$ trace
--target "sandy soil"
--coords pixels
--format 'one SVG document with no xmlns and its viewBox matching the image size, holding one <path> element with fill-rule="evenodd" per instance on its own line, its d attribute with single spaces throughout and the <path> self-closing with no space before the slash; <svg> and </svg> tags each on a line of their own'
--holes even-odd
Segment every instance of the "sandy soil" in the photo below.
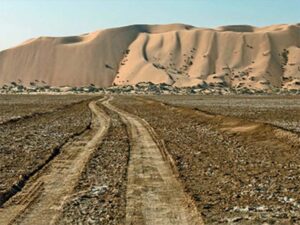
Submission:
<svg viewBox="0 0 300 225">
<path fill-rule="evenodd" d="M 148 100 L 139 100 L 127 97 L 114 99 L 113 103 L 121 108 L 146 119 L 164 141 L 168 150 L 175 160 L 182 182 L 185 186 L 185 190 L 192 195 L 203 218 L 205 223 L 210 224 L 232 223 L 243 224 L 261 224 L 265 222 L 273 224 L 296 223 L 300 221 L 299 209 L 300 205 L 298 182 L 300 165 L 299 150 L 299 136 L 292 134 L 287 134 L 283 131 L 270 126 L 227 117 L 210 115 L 195 110 L 177 107 L 172 107 Z"/>
</svg>

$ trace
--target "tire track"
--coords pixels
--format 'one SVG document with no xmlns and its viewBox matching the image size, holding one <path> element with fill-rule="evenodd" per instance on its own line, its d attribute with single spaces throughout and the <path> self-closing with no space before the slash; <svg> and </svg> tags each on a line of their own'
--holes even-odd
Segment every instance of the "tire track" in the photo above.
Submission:
<svg viewBox="0 0 300 225">
<path fill-rule="evenodd" d="M 126 126 L 121 120 L 119 114 L 108 109 L 101 104 L 98 106 L 105 111 L 110 117 L 111 125 L 101 144 L 95 152 L 91 156 L 83 171 L 74 191 L 73 194 L 64 205 L 62 214 L 57 223 L 61 225 L 74 224 L 92 224 L 121 225 L 125 223 L 126 207 L 127 172 L 130 148 L 129 135 L 128 137 Z"/>
<path fill-rule="evenodd" d="M 65 199 L 71 194 L 84 167 L 93 151 L 96 149 L 109 127 L 110 122 L 110 118 L 101 110 L 97 106 L 95 101 L 93 101 L 88 105 L 93 113 L 93 117 L 91 131 L 86 132 L 72 141 L 63 146 L 61 153 L 38 174 L 30 180 L 23 190 L 8 201 L 0 211 L 0 224 L 28 224 L 32 225 L 39 224 L 54 224 L 59 215 Z"/>
<path fill-rule="evenodd" d="M 109 109 L 118 113 L 129 130 L 131 141 L 131 148 L 128 172 L 127 195 L 126 218 L 126 224 L 178 224 L 182 225 L 187 224 L 203 224 L 201 217 L 191 199 L 184 191 L 183 188 L 173 172 L 168 160 L 164 158 L 160 148 L 157 143 L 160 141 L 154 139 L 155 135 L 151 134 L 149 128 L 142 119 L 138 117 L 123 111 L 111 105 L 108 100 L 102 103 Z"/>
<path fill-rule="evenodd" d="M 146 99 L 139 99 L 132 97 L 121 97 L 114 100 L 114 104 L 122 109 L 147 120 L 163 140 L 165 140 L 166 146 L 176 163 L 182 182 L 185 186 L 185 190 L 192 196 L 205 222 L 209 224 L 260 224 L 267 223 L 271 224 L 275 221 L 279 224 L 290 223 L 298 224 L 299 216 L 299 190 L 297 181 L 299 177 L 299 138 L 293 134 L 268 125 L 218 116 L 211 116 L 186 107 L 174 107 Z"/>
</svg>

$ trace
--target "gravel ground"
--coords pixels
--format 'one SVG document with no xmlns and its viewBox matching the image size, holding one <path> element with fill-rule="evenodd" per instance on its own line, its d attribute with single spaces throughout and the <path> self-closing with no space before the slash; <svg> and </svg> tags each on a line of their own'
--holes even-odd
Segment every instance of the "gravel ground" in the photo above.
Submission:
<svg viewBox="0 0 300 225">
<path fill-rule="evenodd" d="M 65 105 L 69 105 L 83 100 L 91 99 L 93 96 L 83 95 L 0 95 L 0 124 L 12 119 L 17 119 L 35 113 L 43 113 L 56 110 L 65 106 Z"/>
<path fill-rule="evenodd" d="M 66 142 L 69 138 L 87 129 L 91 120 L 91 114 L 88 105 L 89 100 L 84 102 L 75 104 L 53 112 L 40 115 L 34 115 L 28 118 L 10 122 L 0 125 L 0 200 L 7 191 L 15 184 L 34 171 L 40 166 L 43 165 L 53 152 L 56 149 Z"/>
<path fill-rule="evenodd" d="M 300 132 L 300 96 L 179 96 L 163 95 L 161 96 L 153 96 L 154 99 L 175 105 L 189 107 L 216 114 L 227 115 L 257 121 L 273 124 L 293 131 Z"/>
<path fill-rule="evenodd" d="M 184 108 L 167 106 L 150 100 L 143 101 L 128 97 L 122 97 L 114 99 L 113 104 L 123 109 L 146 119 L 164 141 L 168 150 L 176 161 L 181 180 L 186 190 L 194 199 L 198 208 L 201 213 L 206 224 L 290 224 L 300 224 L 300 188 L 299 184 L 300 172 L 300 165 L 299 142 L 293 143 L 286 139 L 275 135 L 273 127 L 262 125 L 257 129 L 243 133 L 225 131 L 221 129 L 222 118 L 207 118 L 195 110 Z"/>
<path fill-rule="evenodd" d="M 62 218 L 60 220 L 60 224 L 119 224 L 117 225 L 124 224 L 125 220 L 126 202 L 126 192 L 127 168 L 129 157 L 129 140 L 127 134 L 125 125 L 121 122 L 119 117 L 116 113 L 109 111 L 106 112 L 111 116 L 111 126 L 101 145 L 98 149 L 92 156 L 83 173 L 75 190 L 75 192 L 70 201 L 64 206 Z"/>
</svg>

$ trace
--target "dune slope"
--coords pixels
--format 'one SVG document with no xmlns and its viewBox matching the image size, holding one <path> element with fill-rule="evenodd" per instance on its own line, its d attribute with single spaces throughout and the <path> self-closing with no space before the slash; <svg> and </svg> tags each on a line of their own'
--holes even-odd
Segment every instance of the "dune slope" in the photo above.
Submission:
<svg viewBox="0 0 300 225">
<path fill-rule="evenodd" d="M 135 84 L 139 82 L 148 81 L 155 83 L 165 83 L 180 87 L 208 84 L 236 88 L 247 87 L 251 89 L 262 89 L 277 88 L 300 89 L 300 25 L 275 25 L 267 27 L 258 28 L 246 25 L 220 27 L 216 29 L 198 28 L 181 24 L 172 24 L 170 25 L 136 25 L 104 30 L 79 36 L 67 37 L 42 37 L 30 40 L 16 47 L 0 52 L 0 85 L 16 82 L 26 85 L 33 83 L 42 83 L 54 86 L 86 86 L 92 84 L 101 87 L 107 87 L 114 84 L 118 85 Z"/>
</svg>

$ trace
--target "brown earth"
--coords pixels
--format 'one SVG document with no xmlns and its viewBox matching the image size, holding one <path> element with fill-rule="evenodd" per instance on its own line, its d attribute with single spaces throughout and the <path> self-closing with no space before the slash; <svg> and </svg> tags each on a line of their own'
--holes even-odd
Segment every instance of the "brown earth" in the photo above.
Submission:
<svg viewBox="0 0 300 225">
<path fill-rule="evenodd" d="M 285 130 L 269 124 L 259 122 L 264 114 L 257 114 L 254 122 L 247 114 L 243 117 L 243 110 L 237 109 L 241 116 L 219 113 L 218 110 L 226 110 L 226 106 L 215 111 L 209 104 L 210 100 L 204 99 L 205 104 L 198 105 L 197 101 L 183 105 L 187 96 L 158 97 L 169 104 L 142 97 L 114 96 L 113 100 L 104 97 L 103 105 L 90 100 L 63 106 L 42 114 L 33 112 L 31 116 L 3 123 L 0 127 L 1 140 L 1 177 L 7 190 L 19 179 L 26 181 L 23 188 L 0 208 L 0 224 L 43 224 L 47 222 L 55 224 L 146 224 L 151 222 L 169 224 L 201 224 L 200 212 L 205 223 L 210 224 L 296 224 L 300 222 L 300 191 L 298 182 L 300 175 L 300 138 L 299 133 Z M 219 101 L 227 100 L 233 109 L 243 102 L 242 97 L 230 103 L 230 96 Z M 255 100 L 253 105 L 247 105 L 254 113 L 256 109 Z M 275 113 L 273 118 L 279 119 L 279 114 Z M 202 105 L 212 110 L 202 110 Z M 15 173 L 22 176 L 14 177 Z M 87 107 L 88 101 L 91 112 Z M 25 172 L 30 175 L 24 176 Z"/>
<path fill-rule="evenodd" d="M 299 152 L 300 146 L 299 135 L 295 134 L 267 125 L 224 116 L 212 115 L 186 108 L 169 106 L 155 101 L 126 97 L 122 97 L 113 99 L 113 104 L 148 121 L 160 138 L 164 140 L 166 147 L 175 160 L 181 179 L 186 191 L 191 195 L 196 202 L 198 209 L 202 214 L 205 224 L 215 224 L 236 222 L 238 224 L 261 224 L 265 222 L 273 224 L 295 224 L 300 222 L 299 210 L 300 206 L 300 191 L 298 182 L 300 163 Z"/>
</svg>

